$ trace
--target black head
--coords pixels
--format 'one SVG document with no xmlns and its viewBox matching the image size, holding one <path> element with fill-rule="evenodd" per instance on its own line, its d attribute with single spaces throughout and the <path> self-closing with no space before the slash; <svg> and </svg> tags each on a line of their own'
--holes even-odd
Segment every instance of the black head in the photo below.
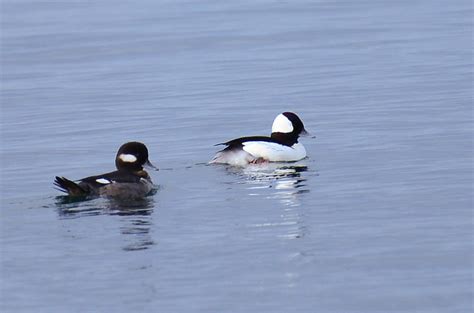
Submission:
<svg viewBox="0 0 474 313">
<path fill-rule="evenodd" d="M 148 150 L 146 146 L 142 143 L 138 142 L 129 142 L 122 145 L 119 149 L 116 156 L 115 163 L 118 170 L 123 170 L 138 171 L 143 170 L 143 166 L 146 165 L 154 167 L 148 160 Z"/>
<path fill-rule="evenodd" d="M 290 146 L 298 142 L 299 136 L 307 134 L 303 123 L 299 117 L 295 113 L 289 112 L 285 112 L 278 115 L 275 119 L 272 126 L 272 132 L 271 137 L 285 144 Z"/>
</svg>

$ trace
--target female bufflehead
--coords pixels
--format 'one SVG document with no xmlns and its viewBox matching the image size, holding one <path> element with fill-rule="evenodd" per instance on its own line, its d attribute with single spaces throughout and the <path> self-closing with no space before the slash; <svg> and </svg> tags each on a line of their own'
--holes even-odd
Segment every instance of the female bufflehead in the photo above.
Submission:
<svg viewBox="0 0 474 313">
<path fill-rule="evenodd" d="M 275 119 L 272 126 L 272 132 L 270 137 L 262 136 L 243 137 L 219 144 L 228 146 L 217 153 L 210 163 L 215 163 L 228 164 L 236 166 L 244 166 L 250 163 L 275 162 L 288 162 L 301 160 L 306 157 L 306 151 L 303 145 L 297 141 L 299 136 L 308 134 L 304 128 L 303 124 L 299 117 L 294 113 L 290 112 L 285 112 L 278 115 Z"/>
<path fill-rule="evenodd" d="M 159 169 L 152 165 L 148 159 L 148 149 L 143 143 L 137 142 L 129 142 L 122 145 L 119 149 L 116 156 L 115 162 L 117 170 L 115 171 L 96 176 L 92 176 L 81 179 L 77 183 L 63 177 L 56 176 L 54 185 L 58 187 L 60 191 L 67 193 L 71 196 L 101 196 L 125 198 L 140 198 L 146 196 L 153 189 L 153 184 L 149 175 L 142 167 L 147 166 L 157 170 Z"/>
</svg>

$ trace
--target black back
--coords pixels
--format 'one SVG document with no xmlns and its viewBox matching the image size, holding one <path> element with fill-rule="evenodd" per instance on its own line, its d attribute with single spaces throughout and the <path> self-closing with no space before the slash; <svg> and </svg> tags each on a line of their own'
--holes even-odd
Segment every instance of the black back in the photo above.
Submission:
<svg viewBox="0 0 474 313">
<path fill-rule="evenodd" d="M 249 136 L 245 137 L 242 137 L 223 143 L 217 145 L 225 145 L 229 146 L 227 147 L 222 151 L 225 151 L 242 148 L 244 142 L 257 141 L 271 142 L 280 143 L 267 136 Z"/>
</svg>

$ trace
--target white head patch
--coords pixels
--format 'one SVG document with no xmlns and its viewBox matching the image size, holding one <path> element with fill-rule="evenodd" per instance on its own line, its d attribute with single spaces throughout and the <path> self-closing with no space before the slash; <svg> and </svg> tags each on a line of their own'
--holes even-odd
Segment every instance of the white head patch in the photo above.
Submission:
<svg viewBox="0 0 474 313">
<path fill-rule="evenodd" d="M 278 132 L 283 133 L 291 133 L 294 129 L 292 122 L 284 115 L 283 114 L 279 114 L 275 119 L 272 126 L 272 133 Z"/>
<path fill-rule="evenodd" d="M 100 178 L 95 180 L 97 181 L 95 182 L 102 184 L 109 184 L 112 182 L 104 178 Z"/>
<path fill-rule="evenodd" d="M 135 156 L 131 154 L 120 154 L 119 157 L 119 159 L 123 161 L 123 162 L 132 163 L 136 162 L 137 160 L 136 156 Z"/>
</svg>

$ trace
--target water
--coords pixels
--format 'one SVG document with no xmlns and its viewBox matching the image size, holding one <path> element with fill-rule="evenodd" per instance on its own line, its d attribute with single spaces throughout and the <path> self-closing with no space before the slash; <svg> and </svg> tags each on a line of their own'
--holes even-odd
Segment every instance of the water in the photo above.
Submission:
<svg viewBox="0 0 474 313">
<path fill-rule="evenodd" d="M 263 0 L 229 3 L 214 1 L 54 1 L 6 0 L 2 2 L 1 191 L 1 312 L 468 312 L 472 310 L 472 179 L 472 4 L 468 1 L 294 1 L 288 2 Z M 51 187 L 55 174 L 75 179 L 113 169 L 113 159 L 118 146 L 131 139 L 147 143 L 151 161 L 162 169 L 151 176 L 159 186 L 157 193 L 140 203 L 119 203 L 102 199 L 70 204 Z M 268 134 L 274 116 L 284 110 L 296 111 L 316 138 L 304 140 L 310 158 L 297 163 L 239 170 L 205 164 L 218 149 L 213 144 L 244 135 Z"/>
</svg>

